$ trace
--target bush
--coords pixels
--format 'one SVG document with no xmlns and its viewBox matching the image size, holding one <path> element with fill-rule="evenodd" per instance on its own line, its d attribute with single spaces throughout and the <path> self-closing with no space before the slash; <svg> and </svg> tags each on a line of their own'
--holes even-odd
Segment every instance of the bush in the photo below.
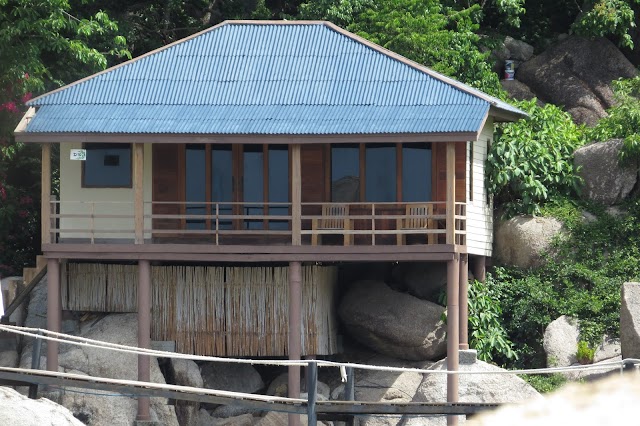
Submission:
<svg viewBox="0 0 640 426">
<path fill-rule="evenodd" d="M 575 195 L 580 181 L 573 164 L 573 152 L 584 143 L 582 129 L 575 125 L 569 115 L 553 105 L 548 104 L 543 107 L 538 107 L 535 100 L 520 103 L 519 106 L 531 116 L 527 119 L 499 126 L 495 140 L 490 149 L 487 160 L 486 183 L 488 191 L 494 195 L 496 204 L 501 206 L 508 217 L 517 214 L 540 214 L 540 207 L 546 202 L 563 197 Z"/>
<path fill-rule="evenodd" d="M 563 386 L 567 382 L 567 378 L 560 374 L 552 374 L 548 375 L 521 375 L 520 377 L 541 393 L 548 393 L 556 390 Z"/>
<path fill-rule="evenodd" d="M 556 242 L 554 249 L 554 258 L 549 258 L 544 268 L 525 271 L 514 268 L 495 267 L 488 276 L 487 281 L 494 290 L 493 294 L 500 302 L 502 309 L 501 322 L 519 357 L 516 361 L 498 357 L 497 361 L 515 367 L 529 368 L 544 367 L 546 362 L 542 345 L 544 330 L 550 322 L 561 315 L 567 315 L 579 319 L 581 338 L 589 347 L 595 347 L 605 334 L 615 337 L 619 335 L 620 289 L 623 282 L 635 279 L 640 276 L 640 199 L 627 204 L 628 214 L 622 217 L 613 217 L 600 210 L 595 221 L 587 223 L 575 219 L 583 206 L 567 202 L 558 207 L 569 220 L 567 228 L 571 231 L 565 238 Z"/>
<path fill-rule="evenodd" d="M 640 155 L 640 118 L 640 76 L 632 79 L 613 81 L 613 88 L 617 104 L 613 107 L 607 110 L 608 116 L 600 120 L 597 126 L 587 132 L 587 137 L 592 141 L 604 141 L 615 138 L 624 139 L 624 147 L 621 152 L 621 160 L 632 158 L 638 158 Z"/>
<path fill-rule="evenodd" d="M 577 349 L 576 357 L 579 363 L 584 364 L 592 364 L 594 359 L 595 350 L 591 348 L 587 342 L 583 341 L 579 341 Z"/>
</svg>

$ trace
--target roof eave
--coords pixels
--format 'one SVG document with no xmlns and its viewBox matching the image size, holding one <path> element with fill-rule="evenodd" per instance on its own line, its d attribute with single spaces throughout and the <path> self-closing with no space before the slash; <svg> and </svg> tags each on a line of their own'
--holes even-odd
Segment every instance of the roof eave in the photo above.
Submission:
<svg viewBox="0 0 640 426">
<path fill-rule="evenodd" d="M 185 134 L 121 133 L 39 132 L 20 131 L 15 133 L 16 141 L 24 143 L 173 143 L 202 143 L 206 144 L 251 143 L 292 144 L 331 143 L 357 143 L 361 142 L 376 143 L 447 142 L 463 142 L 477 139 L 477 132 L 407 133 L 359 134 Z"/>
<path fill-rule="evenodd" d="M 515 111 L 507 110 L 496 105 L 491 105 L 489 110 L 489 114 L 493 117 L 495 122 L 513 122 L 517 121 L 521 119 L 525 119 L 529 117 L 529 115 L 523 111 L 519 110 Z"/>
</svg>

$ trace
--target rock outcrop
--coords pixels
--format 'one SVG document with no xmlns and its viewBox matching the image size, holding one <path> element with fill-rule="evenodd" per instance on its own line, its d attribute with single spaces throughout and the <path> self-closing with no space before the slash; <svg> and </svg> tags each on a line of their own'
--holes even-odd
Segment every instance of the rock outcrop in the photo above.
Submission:
<svg viewBox="0 0 640 426">
<path fill-rule="evenodd" d="M 55 426 L 84 426 L 68 409 L 53 402 L 45 398 L 35 400 L 27 398 L 11 388 L 4 387 L 0 387 L 0 421 L 3 425 L 38 426 L 46 425 Z"/>
<path fill-rule="evenodd" d="M 543 345 L 547 358 L 547 367 L 568 367 L 578 362 L 576 355 L 580 332 L 578 321 L 572 318 L 563 315 L 550 323 L 545 330 L 543 341 Z"/>
<path fill-rule="evenodd" d="M 391 290 L 385 283 L 378 281 L 361 281 L 352 284 L 340 303 L 339 315 L 349 334 L 359 342 L 379 353 L 398 358 L 409 360 L 436 360 L 446 352 L 445 331 L 446 327 L 441 318 L 445 308 L 436 304 L 416 298 L 410 295 Z"/>
<path fill-rule="evenodd" d="M 392 271 L 393 281 L 400 283 L 400 287 L 416 297 L 426 300 L 433 300 L 436 295 L 447 285 L 447 268 L 445 263 L 425 262 L 418 262 L 414 263 L 400 263 Z"/>
<path fill-rule="evenodd" d="M 193 360 L 179 359 L 170 359 L 170 369 L 174 384 L 181 386 L 186 386 L 200 388 L 204 387 L 204 382 L 197 364 Z M 199 402 L 189 401 L 176 401 L 175 408 L 177 418 L 181 426 L 191 426 L 197 424 L 198 415 L 200 407 Z"/>
<path fill-rule="evenodd" d="M 555 218 L 523 216 L 519 216 L 503 221 L 498 221 L 496 225 L 494 244 L 495 255 L 501 263 L 522 268 L 538 267 L 543 264 L 542 253 L 548 251 L 554 238 L 562 232 L 562 223 Z"/>
<path fill-rule="evenodd" d="M 625 57 L 614 44 L 604 38 L 592 40 L 576 36 L 569 36 L 541 54 L 522 64 L 517 70 L 516 78 L 526 84 L 539 96 L 547 101 L 563 107 L 572 115 L 575 122 L 592 126 L 601 118 L 607 115 L 605 110 L 614 104 L 614 99 L 611 82 L 619 78 L 631 78 L 637 75 L 637 70 Z"/>
<path fill-rule="evenodd" d="M 635 374 L 630 374 L 623 377 L 616 375 L 610 378 L 587 384 L 571 384 L 544 398 L 529 401 L 521 405 L 505 406 L 493 412 L 482 414 L 467 422 L 467 426 L 529 426 L 571 424 L 585 426 L 627 425 L 636 423 L 633 419 L 637 417 L 637 407 L 640 403 L 640 382 Z"/>
<path fill-rule="evenodd" d="M 460 371 L 480 371 L 488 373 L 502 373 L 500 374 L 460 374 L 459 379 L 459 402 L 486 402 L 515 403 L 542 398 L 533 387 L 517 376 L 512 374 L 503 374 L 505 370 L 487 363 L 475 359 L 475 351 L 466 351 L 460 357 Z M 446 401 L 446 374 L 425 374 L 423 379 L 414 397 L 413 402 L 441 403 Z M 447 425 L 446 417 L 419 418 L 406 417 L 402 426 L 432 426 Z M 435 370 L 447 370 L 446 358 L 433 365 L 430 369 Z"/>
<path fill-rule="evenodd" d="M 625 282 L 622 287 L 621 301 L 620 328 L 621 352 L 623 358 L 640 358 L 640 283 L 636 282 Z"/>
<path fill-rule="evenodd" d="M 619 161 L 619 153 L 624 141 L 616 139 L 604 142 L 594 143 L 580 148 L 574 152 L 574 164 L 580 168 L 579 174 L 585 182 L 580 193 L 583 199 L 600 203 L 608 206 L 622 202 L 634 189 L 638 180 L 638 160 L 632 160 L 622 166 Z"/>
<path fill-rule="evenodd" d="M 254 393 L 259 391 L 265 387 L 260 375 L 253 366 L 246 364 L 235 364 L 227 363 L 209 362 L 201 366 L 201 371 L 204 382 L 204 387 L 211 389 L 247 393 Z"/>
<path fill-rule="evenodd" d="M 68 408 L 76 417 L 93 426 L 110 426 L 116 424 L 132 424 L 137 414 L 137 399 L 125 396 L 117 397 L 98 396 L 100 392 L 84 393 L 67 393 L 59 391 L 51 391 L 43 395 Z M 59 360 L 60 371 L 71 373 L 130 380 L 137 377 L 137 355 L 92 348 L 67 345 L 61 345 Z M 83 323 L 80 328 L 80 335 L 87 338 L 132 346 L 137 346 L 137 314 L 111 314 L 99 319 Z M 165 425 L 174 426 L 178 425 L 174 407 L 167 405 L 166 398 L 151 398 L 151 413 L 153 420 Z M 151 381 L 157 383 L 166 383 L 156 360 L 151 358 Z M 31 360 L 31 350 L 24 350 L 20 364 L 22 368 L 30 368 Z M 42 356 L 41 365 L 45 366 L 46 358 Z M 108 395 L 113 392 L 103 392 Z"/>
</svg>

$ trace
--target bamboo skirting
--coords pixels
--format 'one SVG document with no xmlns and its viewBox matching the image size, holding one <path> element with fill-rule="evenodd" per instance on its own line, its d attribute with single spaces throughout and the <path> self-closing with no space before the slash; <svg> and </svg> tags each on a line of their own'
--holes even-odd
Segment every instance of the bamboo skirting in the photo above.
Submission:
<svg viewBox="0 0 640 426">
<path fill-rule="evenodd" d="M 288 328 L 288 267 L 208 267 L 186 266 L 153 266 L 152 271 L 152 340 L 175 341 L 178 352 L 202 355 L 231 356 L 287 356 Z M 83 311 L 114 312 L 137 312 L 137 266 L 110 264 L 70 264 L 68 266 L 68 280 L 62 283 L 63 309 Z M 325 355 L 337 352 L 334 291 L 338 270 L 334 267 L 306 266 L 302 268 L 303 320 L 302 346 L 304 355 Z"/>
</svg>

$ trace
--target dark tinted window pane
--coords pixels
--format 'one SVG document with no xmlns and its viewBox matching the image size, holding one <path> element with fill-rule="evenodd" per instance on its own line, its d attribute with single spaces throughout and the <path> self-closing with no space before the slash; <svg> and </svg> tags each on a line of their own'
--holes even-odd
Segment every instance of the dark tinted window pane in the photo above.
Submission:
<svg viewBox="0 0 640 426">
<path fill-rule="evenodd" d="M 288 146 L 269 146 L 269 168 L 268 172 L 269 186 L 269 202 L 289 202 L 289 169 Z M 288 206 L 269 206 L 269 215 L 280 215 L 284 216 L 288 214 L 289 210 Z M 285 230 L 289 228 L 289 224 L 287 220 L 273 220 L 269 222 L 269 229 L 278 229 Z"/>
<path fill-rule="evenodd" d="M 359 149 L 358 145 L 333 145 L 331 149 L 331 185 L 332 201 L 341 202 L 355 202 L 359 201 L 359 188 L 360 176 L 359 163 Z"/>
<path fill-rule="evenodd" d="M 375 202 L 396 202 L 396 145 L 379 144 L 373 145 L 366 145 L 365 150 L 366 168 L 365 197 L 366 201 Z"/>
<path fill-rule="evenodd" d="M 403 201 L 410 202 L 427 201 L 431 201 L 431 178 L 432 174 L 431 161 L 431 148 L 429 144 L 403 144 L 403 153 L 402 157 L 403 167 L 403 176 L 402 191 Z"/>
<path fill-rule="evenodd" d="M 89 187 L 131 187 L 132 181 L 131 152 L 131 144 L 87 144 L 85 148 L 87 152 L 87 156 L 84 165 L 84 178 L 83 185 Z"/>
<path fill-rule="evenodd" d="M 232 174 L 233 170 L 232 151 L 231 145 L 212 145 L 212 187 L 211 201 L 218 203 L 218 215 L 229 216 L 233 214 L 232 204 L 224 204 L 220 202 L 233 202 Z M 232 219 L 220 219 L 218 223 L 220 229 L 232 229 Z M 212 213 L 215 214 L 215 204 L 212 208 Z M 212 220 L 212 227 L 216 226 Z"/>
<path fill-rule="evenodd" d="M 264 200 L 263 179 L 264 179 L 263 154 L 263 145 L 245 145 L 243 152 L 243 199 L 245 203 L 243 211 L 244 215 L 263 215 L 263 208 L 261 204 Z M 255 220 L 245 219 L 245 229 L 263 229 L 263 224 L 262 219 Z"/>
<path fill-rule="evenodd" d="M 186 186 L 185 190 L 186 198 L 186 214 L 196 214 L 201 215 L 206 214 L 206 208 L 204 204 L 197 204 L 197 202 L 206 202 L 206 190 L 205 186 L 206 172 L 205 145 L 199 145 L 191 144 L 186 146 Z M 186 219 L 187 229 L 205 229 L 205 219 Z"/>
</svg>

